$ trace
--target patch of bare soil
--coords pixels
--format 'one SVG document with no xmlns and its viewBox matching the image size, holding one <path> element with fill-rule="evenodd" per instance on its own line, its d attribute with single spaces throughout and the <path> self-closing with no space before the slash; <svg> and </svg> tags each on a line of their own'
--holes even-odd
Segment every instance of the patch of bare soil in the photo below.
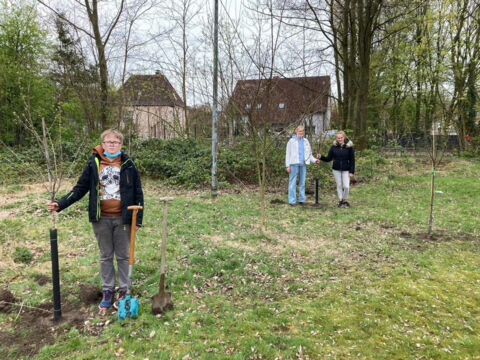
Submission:
<svg viewBox="0 0 480 360">
<path fill-rule="evenodd" d="M 36 281 L 38 285 L 43 286 L 51 282 L 51 278 L 43 274 L 35 274 L 34 276 L 34 280 Z"/>
<path fill-rule="evenodd" d="M 0 291 L 0 312 L 3 313 L 9 313 L 14 305 L 17 301 L 17 300 L 12 293 L 8 290 L 5 289 Z"/>
<path fill-rule="evenodd" d="M 94 286 L 82 284 L 79 287 L 80 291 L 79 293 L 79 297 L 83 304 L 88 305 L 98 304 L 101 301 L 102 297 L 102 291 L 98 288 Z"/>
<path fill-rule="evenodd" d="M 79 296 L 82 304 L 76 304 L 62 303 L 62 320 L 55 322 L 53 316 L 53 305 L 49 303 L 36 308 L 26 306 L 14 297 L 10 291 L 6 290 L 0 291 L 0 311 L 11 316 L 2 325 L 0 332 L 0 358 L 4 359 L 23 358 L 32 358 L 45 346 L 54 344 L 57 340 L 74 328 L 78 329 L 84 335 L 97 336 L 103 332 L 105 328 L 113 322 L 116 317 L 116 312 L 111 312 L 105 316 L 99 316 L 97 305 L 102 295 L 98 288 L 87 285 L 80 285 Z M 5 302 L 10 303 L 7 308 Z"/>
<path fill-rule="evenodd" d="M 12 211 L 0 211 L 0 220 L 2 220 L 15 219 L 16 215 L 16 213 Z"/>
<path fill-rule="evenodd" d="M 438 230 L 429 235 L 428 233 L 421 233 L 417 234 L 418 238 L 425 241 L 438 243 L 445 242 L 459 241 L 468 242 L 479 242 L 480 238 L 472 234 L 466 233 L 451 233 L 446 231 Z"/>
</svg>

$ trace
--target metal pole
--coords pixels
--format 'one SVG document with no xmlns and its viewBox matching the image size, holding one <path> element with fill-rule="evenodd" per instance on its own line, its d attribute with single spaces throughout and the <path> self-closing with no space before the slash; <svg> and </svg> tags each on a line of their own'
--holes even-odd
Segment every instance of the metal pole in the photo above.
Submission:
<svg viewBox="0 0 480 360">
<path fill-rule="evenodd" d="M 58 321 L 62 319 L 61 301 L 60 286 L 59 266 L 58 249 L 58 240 L 57 229 L 50 229 L 51 258 L 52 266 L 52 272 L 53 292 L 54 314 L 54 321 Z"/>
<path fill-rule="evenodd" d="M 213 95 L 212 118 L 212 166 L 211 173 L 212 177 L 211 190 L 212 197 L 216 197 L 218 188 L 217 169 L 218 141 L 218 78 L 218 10 L 218 0 L 215 0 L 214 21 L 214 43 L 213 45 L 214 49 L 213 84 Z"/>
<path fill-rule="evenodd" d="M 317 177 L 315 180 L 315 205 L 318 205 L 319 203 L 319 180 Z"/>
</svg>

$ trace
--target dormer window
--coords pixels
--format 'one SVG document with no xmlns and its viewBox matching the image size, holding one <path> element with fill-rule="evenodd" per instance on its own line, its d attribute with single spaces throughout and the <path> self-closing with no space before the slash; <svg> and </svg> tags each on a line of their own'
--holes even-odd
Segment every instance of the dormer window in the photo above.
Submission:
<svg viewBox="0 0 480 360">
<path fill-rule="evenodd" d="M 251 104 L 246 104 L 245 106 L 245 110 L 247 110 L 247 111 L 251 109 Z"/>
<path fill-rule="evenodd" d="M 285 109 L 285 103 L 279 103 L 278 108 L 281 109 Z"/>
<path fill-rule="evenodd" d="M 257 108 L 256 106 L 257 110 L 260 110 L 262 108 L 262 104 L 261 103 L 257 104 Z"/>
</svg>

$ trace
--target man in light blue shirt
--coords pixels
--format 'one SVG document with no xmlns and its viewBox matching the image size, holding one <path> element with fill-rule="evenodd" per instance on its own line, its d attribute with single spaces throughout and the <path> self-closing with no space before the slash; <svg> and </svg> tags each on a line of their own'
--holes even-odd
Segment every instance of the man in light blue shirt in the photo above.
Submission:
<svg viewBox="0 0 480 360">
<path fill-rule="evenodd" d="M 297 205 L 297 196 L 296 191 L 297 185 L 297 181 L 299 181 L 300 193 L 298 204 L 305 205 L 307 200 L 305 192 L 306 188 L 307 166 L 312 163 L 319 163 L 319 160 L 312 155 L 311 147 L 309 141 L 304 137 L 305 131 L 303 126 L 298 126 L 296 129 L 296 135 L 291 138 L 287 144 L 286 155 L 286 167 L 289 174 L 289 204 L 293 206 Z"/>
</svg>

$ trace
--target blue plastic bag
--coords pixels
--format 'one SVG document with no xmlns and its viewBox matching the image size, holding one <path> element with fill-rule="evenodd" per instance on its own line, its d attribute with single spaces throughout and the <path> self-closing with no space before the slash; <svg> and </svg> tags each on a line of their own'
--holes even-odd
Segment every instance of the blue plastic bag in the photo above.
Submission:
<svg viewBox="0 0 480 360">
<path fill-rule="evenodd" d="M 123 321 L 127 319 L 127 318 L 136 319 L 138 318 L 141 312 L 141 305 L 140 301 L 136 298 L 131 296 L 132 295 L 128 295 L 119 302 L 118 312 L 118 316 L 119 320 Z"/>
</svg>

